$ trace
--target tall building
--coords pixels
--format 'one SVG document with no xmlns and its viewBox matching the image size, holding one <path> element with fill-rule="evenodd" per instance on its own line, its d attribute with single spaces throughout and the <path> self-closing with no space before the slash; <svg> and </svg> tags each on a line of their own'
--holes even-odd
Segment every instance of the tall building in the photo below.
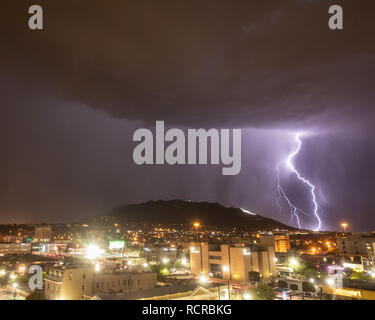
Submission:
<svg viewBox="0 0 375 320">
<path fill-rule="evenodd" d="M 289 251 L 290 249 L 290 242 L 289 235 L 283 234 L 275 234 L 274 237 L 275 252 L 280 253 L 285 253 Z"/>
<path fill-rule="evenodd" d="M 52 238 L 52 227 L 50 226 L 36 226 L 35 228 L 35 232 L 33 241 L 36 242 L 50 242 Z"/>
<path fill-rule="evenodd" d="M 99 293 L 109 292 L 113 293 L 152 288 L 156 286 L 157 282 L 157 277 L 156 273 L 146 272 L 110 272 L 96 271 L 91 267 L 62 267 L 51 268 L 46 276 L 44 285 L 45 295 L 48 300 L 81 300 Z"/>
<path fill-rule="evenodd" d="M 250 246 L 246 247 L 239 245 L 233 245 L 223 244 L 219 246 L 215 245 L 202 244 L 192 246 L 190 250 L 190 264 L 191 272 L 196 275 L 212 273 L 214 278 L 216 274 L 221 274 L 222 278 L 228 280 L 249 281 L 249 271 L 256 271 L 266 278 L 276 274 L 276 270 L 274 249 L 272 246 L 264 247 Z"/>
<path fill-rule="evenodd" d="M 260 242 L 262 246 L 274 246 L 276 254 L 277 253 L 285 253 L 289 251 L 290 249 L 290 239 L 288 234 L 284 234 L 280 233 L 273 234 L 269 233 L 271 234 L 261 234 L 260 237 Z"/>
<path fill-rule="evenodd" d="M 338 247 L 339 253 L 345 255 L 352 255 L 373 256 L 373 247 L 372 245 L 375 241 L 375 234 L 371 233 L 355 233 L 338 238 L 337 237 Z"/>
</svg>

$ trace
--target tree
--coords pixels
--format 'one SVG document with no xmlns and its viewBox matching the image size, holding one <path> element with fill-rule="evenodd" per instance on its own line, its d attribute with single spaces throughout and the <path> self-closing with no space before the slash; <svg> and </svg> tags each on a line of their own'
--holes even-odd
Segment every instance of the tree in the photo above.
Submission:
<svg viewBox="0 0 375 320">
<path fill-rule="evenodd" d="M 276 296 L 275 292 L 271 286 L 263 284 L 258 284 L 258 286 L 254 289 L 251 290 L 251 293 L 254 298 L 254 300 L 274 300 L 275 296 Z"/>
<path fill-rule="evenodd" d="M 37 289 L 35 290 L 28 295 L 25 299 L 26 300 L 46 300 L 45 297 L 43 290 L 39 290 Z"/>
<path fill-rule="evenodd" d="M 164 276 L 168 273 L 164 271 L 169 269 L 166 268 L 161 265 L 153 265 L 152 264 L 151 269 L 152 272 L 157 274 L 157 279 L 158 281 L 162 282 L 166 279 L 165 278 Z"/>
<path fill-rule="evenodd" d="M 304 270 L 304 275 L 305 275 L 307 279 L 312 278 L 316 278 L 318 277 L 318 273 L 316 269 L 309 267 Z"/>
<path fill-rule="evenodd" d="M 181 261 L 177 260 L 175 262 L 174 260 L 173 268 L 178 269 L 182 268 L 182 264 Z"/>
<path fill-rule="evenodd" d="M 249 275 L 249 279 L 250 281 L 259 282 L 260 280 L 260 273 L 255 271 L 251 271 L 247 274 Z"/>
<path fill-rule="evenodd" d="M 371 277 L 367 274 L 363 272 L 352 271 L 350 275 L 350 279 L 353 280 L 371 280 Z"/>
<path fill-rule="evenodd" d="M 303 292 L 307 292 L 305 293 L 311 292 L 311 293 L 315 292 L 315 286 L 310 282 L 302 282 L 302 288 Z"/>
</svg>

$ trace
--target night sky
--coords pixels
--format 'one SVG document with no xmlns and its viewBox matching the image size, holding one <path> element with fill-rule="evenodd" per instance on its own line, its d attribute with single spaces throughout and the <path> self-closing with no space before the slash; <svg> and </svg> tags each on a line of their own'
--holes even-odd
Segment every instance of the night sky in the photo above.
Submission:
<svg viewBox="0 0 375 320">
<path fill-rule="evenodd" d="M 374 0 L 348 1 L 306 0 L 254 1 L 199 1 L 51 0 L 46 1 L 1 0 L 0 8 L 0 223 L 47 222 L 66 222 L 89 216 L 108 213 L 114 206 L 160 199 L 179 199 L 218 202 L 226 206 L 241 207 L 288 224 L 289 210 L 280 212 L 276 205 L 277 189 L 274 166 L 296 148 L 294 137 L 296 132 L 304 132 L 302 150 L 294 162 L 299 171 L 314 183 L 322 210 L 323 229 L 337 229 L 340 222 L 347 221 L 355 232 L 375 230 L 374 194 L 375 190 L 375 40 L 375 4 Z M 133 132 L 140 127 L 153 127 L 156 120 L 164 120 L 168 126 L 183 128 L 242 128 L 242 170 L 238 176 L 222 176 L 220 166 L 136 166 L 133 161 Z M 308 188 L 296 180 L 294 175 L 283 169 L 281 176 L 284 187 L 292 201 L 308 213 L 313 212 Z M 331 31 L 328 27 L 328 9 L 330 4 L 341 4 L 344 10 L 344 31 Z M 31 4 L 40 4 L 44 11 L 44 30 L 32 31 L 28 29 L 28 9 Z M 301 215 L 303 228 L 313 227 L 315 223 L 311 216 Z"/>
</svg>

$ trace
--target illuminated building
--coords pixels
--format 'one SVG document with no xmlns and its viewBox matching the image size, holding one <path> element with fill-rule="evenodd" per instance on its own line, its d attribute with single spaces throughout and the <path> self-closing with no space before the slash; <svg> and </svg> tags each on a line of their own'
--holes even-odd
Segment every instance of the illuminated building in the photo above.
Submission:
<svg viewBox="0 0 375 320">
<path fill-rule="evenodd" d="M 280 253 L 284 253 L 289 251 L 290 249 L 290 242 L 289 235 L 274 235 L 275 252 Z"/>
<path fill-rule="evenodd" d="M 31 252 L 31 244 L 29 243 L 0 243 L 0 254 L 6 254 L 23 253 L 27 253 Z"/>
<path fill-rule="evenodd" d="M 35 229 L 35 234 L 33 240 L 33 242 L 50 242 L 52 238 L 52 230 L 51 226 L 36 226 Z"/>
<path fill-rule="evenodd" d="M 285 253 L 289 251 L 290 249 L 290 242 L 289 235 L 285 234 L 261 234 L 260 237 L 260 242 L 262 246 L 274 246 L 276 254 L 277 253 Z"/>
<path fill-rule="evenodd" d="M 324 294 L 335 296 L 336 299 L 345 300 L 351 299 L 362 300 L 375 300 L 375 291 L 353 288 L 331 288 L 330 286 L 324 285 L 323 284 L 322 289 Z"/>
<path fill-rule="evenodd" d="M 98 293 L 109 292 L 121 292 L 151 288 L 157 284 L 156 274 L 149 272 L 118 272 L 114 271 L 106 272 L 97 271 L 92 267 L 61 267 L 51 268 L 46 276 L 44 285 L 45 295 L 48 300 L 77 300 L 86 299 Z"/>
<path fill-rule="evenodd" d="M 249 272 L 254 271 L 258 272 L 264 277 L 269 277 L 276 274 L 275 256 L 273 247 L 258 247 L 254 245 L 250 247 L 246 247 L 238 245 L 234 245 L 222 244 L 221 246 L 204 244 L 202 242 L 201 244 L 190 247 L 190 264 L 191 272 L 196 275 L 205 274 L 212 274 L 213 277 L 221 277 L 227 280 L 249 281 Z"/>
<path fill-rule="evenodd" d="M 372 243 L 375 243 L 375 235 L 371 233 L 355 233 L 350 235 L 338 238 L 337 237 L 338 247 L 339 253 L 345 255 L 361 255 L 365 256 L 372 255 L 373 251 Z"/>
</svg>

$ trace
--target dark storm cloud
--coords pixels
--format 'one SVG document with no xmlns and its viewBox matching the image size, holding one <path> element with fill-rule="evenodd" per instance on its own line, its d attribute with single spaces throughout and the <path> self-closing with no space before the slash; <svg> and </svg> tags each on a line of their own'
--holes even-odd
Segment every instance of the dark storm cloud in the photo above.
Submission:
<svg viewBox="0 0 375 320">
<path fill-rule="evenodd" d="M 307 121 L 321 124 L 321 115 L 327 116 L 340 124 L 348 119 L 361 122 L 371 114 L 374 91 L 375 64 L 373 35 L 375 22 L 373 15 L 375 8 L 373 1 L 209 1 L 39 1 L 45 12 L 45 30 L 32 32 L 26 26 L 28 1 L 3 1 L 1 5 L 1 24 L 3 44 L 1 66 L 3 73 L 26 81 L 19 86 L 32 84 L 46 89 L 49 93 L 105 111 L 114 117 L 150 121 L 161 119 L 189 125 L 223 123 L 242 126 L 302 126 Z M 328 8 L 330 4 L 342 4 L 344 8 L 344 31 L 333 32 L 328 29 Z M 351 117 L 354 107 L 357 119 Z"/>
<path fill-rule="evenodd" d="M 68 221 L 80 217 L 106 213 L 115 206 L 141 201 L 176 198 L 218 202 L 230 206 L 243 207 L 260 214 L 288 223 L 288 212 L 278 212 L 275 202 L 275 165 L 295 149 L 292 130 L 307 130 L 302 151 L 296 160 L 297 167 L 317 185 L 319 201 L 324 210 L 324 224 L 326 228 L 335 228 L 342 219 L 346 219 L 358 230 L 374 230 L 373 197 L 375 174 L 373 165 L 375 153 L 373 136 L 375 67 L 374 46 L 375 2 L 371 0 L 353 1 L 300 0 L 270 1 L 149 1 L 38 0 L 34 3 L 44 7 L 44 31 L 30 31 L 27 27 L 29 0 L 3 0 L 0 4 L 0 31 L 1 35 L 0 66 L 0 222 Z M 155 120 L 166 120 L 168 125 L 220 127 L 240 126 L 249 129 L 243 130 L 242 172 L 239 176 L 223 177 L 217 167 L 195 166 L 174 167 L 164 166 L 136 166 L 132 159 L 132 133 L 145 122 L 151 126 Z M 287 172 L 283 172 L 283 182 L 290 198 L 305 210 L 311 212 L 311 202 L 305 189 Z M 328 26 L 328 8 L 330 4 L 342 4 L 344 8 L 344 31 L 329 31 Z M 304 226 L 312 226 L 313 221 L 303 218 Z"/>
</svg>

